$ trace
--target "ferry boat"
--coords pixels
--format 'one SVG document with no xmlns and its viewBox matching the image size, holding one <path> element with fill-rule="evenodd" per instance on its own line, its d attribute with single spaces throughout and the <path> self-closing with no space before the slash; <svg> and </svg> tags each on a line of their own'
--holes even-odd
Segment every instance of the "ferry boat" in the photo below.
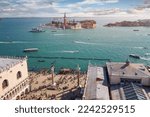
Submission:
<svg viewBox="0 0 150 117">
<path fill-rule="evenodd" d="M 45 62 L 45 60 L 38 60 L 38 62 Z"/>
<path fill-rule="evenodd" d="M 37 33 L 44 32 L 46 31 L 41 28 L 32 28 L 32 30 L 28 32 L 30 32 Z"/>
<path fill-rule="evenodd" d="M 37 52 L 38 50 L 38 48 L 26 48 L 28 49 L 24 49 L 23 52 Z"/>
<path fill-rule="evenodd" d="M 129 57 L 136 58 L 136 59 L 140 59 L 140 56 L 135 54 L 130 54 Z"/>
</svg>

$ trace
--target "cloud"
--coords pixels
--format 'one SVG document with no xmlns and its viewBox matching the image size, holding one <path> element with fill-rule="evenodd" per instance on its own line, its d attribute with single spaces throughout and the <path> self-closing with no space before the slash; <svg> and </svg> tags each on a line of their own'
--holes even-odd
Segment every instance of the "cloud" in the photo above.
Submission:
<svg viewBox="0 0 150 117">
<path fill-rule="evenodd" d="M 116 3 L 120 1 L 118 0 L 82 0 L 84 1 L 77 2 L 73 4 L 66 5 L 66 7 L 79 8 L 86 6 L 93 5 L 94 4 L 98 5 L 102 5 L 110 3 Z"/>
<path fill-rule="evenodd" d="M 118 13 L 122 12 L 121 9 L 117 8 L 112 8 L 114 9 L 102 9 L 90 11 L 87 12 L 93 13 L 95 15 L 106 15 Z"/>
<path fill-rule="evenodd" d="M 134 9 L 131 9 L 127 10 L 127 13 L 132 14 L 139 14 L 144 13 L 144 9 L 132 8 Z"/>
<path fill-rule="evenodd" d="M 144 0 L 143 4 L 140 5 L 135 8 L 141 10 L 146 8 L 150 8 L 150 0 Z"/>
<path fill-rule="evenodd" d="M 53 1 L 51 0 L 29 0 L 31 1 L 23 0 L 1 0 L 0 3 L 0 12 L 1 16 L 6 17 L 11 17 L 18 16 L 16 17 L 28 16 L 26 17 L 36 16 L 40 17 L 41 15 L 44 16 L 48 16 L 48 14 L 57 12 L 57 10 L 54 6 L 53 8 Z"/>
<path fill-rule="evenodd" d="M 141 17 L 146 18 L 150 18 L 150 0 L 143 0 L 143 3 L 139 5 L 134 8 L 129 9 L 126 11 L 128 15 L 133 16 Z"/>
<path fill-rule="evenodd" d="M 81 3 L 89 4 L 102 3 L 116 3 L 120 1 L 118 0 L 85 0 L 82 2 Z"/>
<path fill-rule="evenodd" d="M 150 0 L 144 0 L 144 4 L 150 4 Z"/>
<path fill-rule="evenodd" d="M 1 9 L 0 13 L 1 12 L 14 12 L 16 10 L 12 8 L 7 8 L 5 9 Z"/>
<path fill-rule="evenodd" d="M 140 17 L 144 16 L 145 17 L 149 15 L 150 17 L 150 0 L 144 0 L 142 4 L 134 8 L 130 8 L 126 9 L 120 8 L 122 7 L 118 5 L 117 7 L 111 7 L 111 5 L 117 3 L 122 2 L 119 0 L 78 0 L 77 2 L 72 0 L 73 1 L 65 0 L 0 0 L 0 16 L 3 17 L 34 17 L 32 16 L 39 17 L 43 17 L 54 16 L 54 17 L 63 15 L 61 14 L 65 12 L 68 13 L 70 17 L 105 17 L 109 16 L 120 17 L 128 17 L 128 16 L 132 17 L 134 16 L 135 17 L 140 16 Z M 108 9 L 108 3 L 110 7 Z"/>
<path fill-rule="evenodd" d="M 23 0 L 0 0 L 0 12 L 2 16 L 10 17 L 14 16 L 18 16 L 20 17 L 24 15 L 25 16 L 36 16 L 40 17 L 42 13 L 46 15 L 44 16 L 57 15 L 65 12 L 70 13 L 72 13 L 72 17 L 74 15 L 80 14 L 78 15 L 83 14 L 81 15 L 85 14 L 85 11 L 89 9 L 91 7 L 90 5 L 98 4 L 101 5 L 111 3 L 115 3 L 119 1 L 117 0 L 82 0 L 78 2 L 73 2 L 67 3 L 67 0 L 29 0 L 31 1 Z M 65 2 L 68 4 L 64 4 L 62 5 L 63 2 Z"/>
</svg>

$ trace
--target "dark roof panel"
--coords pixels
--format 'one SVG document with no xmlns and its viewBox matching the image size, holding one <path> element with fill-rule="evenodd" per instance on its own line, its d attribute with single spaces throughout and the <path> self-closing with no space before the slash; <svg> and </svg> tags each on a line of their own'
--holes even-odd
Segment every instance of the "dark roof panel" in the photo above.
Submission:
<svg viewBox="0 0 150 117">
<path fill-rule="evenodd" d="M 136 84 L 131 82 L 132 83 L 127 83 L 123 85 L 122 86 L 125 96 L 127 100 L 146 100 L 147 99 L 143 91 L 142 92 L 142 88 Z"/>
</svg>

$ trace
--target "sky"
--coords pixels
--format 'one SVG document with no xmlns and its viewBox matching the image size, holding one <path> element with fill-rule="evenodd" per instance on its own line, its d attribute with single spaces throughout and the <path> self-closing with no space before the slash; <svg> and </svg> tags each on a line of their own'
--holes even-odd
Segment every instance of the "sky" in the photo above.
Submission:
<svg viewBox="0 0 150 117">
<path fill-rule="evenodd" d="M 0 17 L 61 17 L 63 13 L 67 13 L 68 16 L 73 17 L 127 17 L 134 18 L 136 17 L 144 19 L 150 19 L 150 0 L 0 0 Z"/>
</svg>

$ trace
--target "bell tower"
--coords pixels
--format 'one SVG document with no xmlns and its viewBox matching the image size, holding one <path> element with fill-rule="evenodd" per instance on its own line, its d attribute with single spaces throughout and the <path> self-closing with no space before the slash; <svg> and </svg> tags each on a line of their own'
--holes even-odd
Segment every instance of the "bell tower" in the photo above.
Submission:
<svg viewBox="0 0 150 117">
<path fill-rule="evenodd" d="M 64 24 L 63 28 L 66 29 L 67 23 L 66 13 L 64 13 Z"/>
</svg>

